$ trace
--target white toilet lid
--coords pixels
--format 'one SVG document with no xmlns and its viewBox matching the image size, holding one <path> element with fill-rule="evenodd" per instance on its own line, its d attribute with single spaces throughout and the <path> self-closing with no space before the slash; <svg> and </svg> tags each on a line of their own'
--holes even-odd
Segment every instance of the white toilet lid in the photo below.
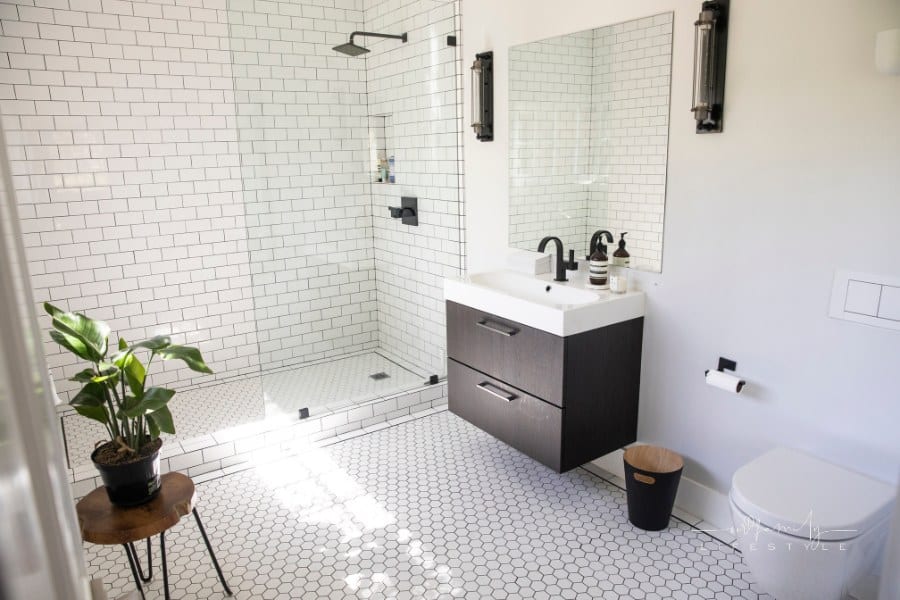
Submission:
<svg viewBox="0 0 900 600">
<path fill-rule="evenodd" d="M 827 541 L 853 539 L 882 520 L 888 518 L 896 492 L 893 486 L 795 450 L 777 447 L 737 470 L 732 481 L 731 499 L 741 511 L 760 526 L 805 539 Z"/>
</svg>

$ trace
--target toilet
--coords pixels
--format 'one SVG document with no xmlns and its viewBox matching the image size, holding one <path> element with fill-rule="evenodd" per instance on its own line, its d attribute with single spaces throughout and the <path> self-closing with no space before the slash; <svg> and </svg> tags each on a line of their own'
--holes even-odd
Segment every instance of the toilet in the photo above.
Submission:
<svg viewBox="0 0 900 600">
<path fill-rule="evenodd" d="M 738 469 L 734 475 L 729 497 L 738 546 L 760 589 L 780 600 L 839 600 L 847 598 L 850 587 L 875 567 L 885 542 L 895 491 L 893 486 L 792 449 L 776 448 Z"/>
</svg>

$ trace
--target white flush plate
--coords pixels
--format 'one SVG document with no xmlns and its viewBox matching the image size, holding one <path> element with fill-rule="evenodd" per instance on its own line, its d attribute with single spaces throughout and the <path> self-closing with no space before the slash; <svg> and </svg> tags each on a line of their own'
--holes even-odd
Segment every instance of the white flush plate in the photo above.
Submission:
<svg viewBox="0 0 900 600">
<path fill-rule="evenodd" d="M 900 330 L 900 277 L 848 271 L 839 269 L 835 273 L 829 313 L 830 317 L 891 329 Z"/>
</svg>

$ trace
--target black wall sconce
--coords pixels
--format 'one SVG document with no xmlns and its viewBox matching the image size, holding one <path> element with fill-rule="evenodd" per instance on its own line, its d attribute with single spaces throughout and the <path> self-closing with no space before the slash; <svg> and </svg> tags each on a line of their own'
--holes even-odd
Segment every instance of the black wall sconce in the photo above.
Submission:
<svg viewBox="0 0 900 600">
<path fill-rule="evenodd" d="M 717 133 L 723 131 L 723 109 L 724 99 L 729 0 L 712 0 L 703 2 L 698 20 L 695 23 L 695 40 L 692 111 L 696 122 L 696 133 Z"/>
<path fill-rule="evenodd" d="M 482 53 L 476 54 L 476 59 L 472 65 L 472 126 L 479 141 L 493 141 L 493 53 L 489 51 Z"/>
</svg>

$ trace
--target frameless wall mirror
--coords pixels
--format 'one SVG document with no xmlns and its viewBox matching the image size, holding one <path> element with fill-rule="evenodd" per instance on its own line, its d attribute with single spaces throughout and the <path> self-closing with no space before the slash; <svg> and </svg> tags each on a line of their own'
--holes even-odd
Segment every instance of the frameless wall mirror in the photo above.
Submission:
<svg viewBox="0 0 900 600">
<path fill-rule="evenodd" d="M 625 232 L 632 267 L 657 272 L 661 271 L 666 180 L 673 14 L 667 13 L 516 46 L 510 49 L 509 64 L 510 166 L 510 247 L 535 250 L 542 236 L 557 235 L 578 256 L 585 257 L 592 232 L 604 228 L 618 235 Z"/>
</svg>

